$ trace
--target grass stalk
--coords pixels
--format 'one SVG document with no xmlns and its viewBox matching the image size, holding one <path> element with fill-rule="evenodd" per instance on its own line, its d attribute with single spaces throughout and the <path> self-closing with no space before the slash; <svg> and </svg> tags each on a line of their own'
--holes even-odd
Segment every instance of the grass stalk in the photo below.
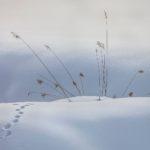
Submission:
<svg viewBox="0 0 150 150">
<path fill-rule="evenodd" d="M 108 26 L 108 16 L 106 11 L 104 10 L 105 19 L 106 29 L 105 33 L 106 35 L 106 58 L 105 65 L 106 63 L 105 70 L 106 70 L 105 73 L 105 79 L 106 77 L 105 82 L 105 96 L 107 96 L 108 88 L 108 53 L 109 47 L 108 46 L 109 42 L 108 44 L 108 37 L 109 39 L 108 35 L 109 37 Z"/>
<path fill-rule="evenodd" d="M 101 71 L 99 75 L 101 75 L 101 80 L 100 78 L 101 82 L 101 95 L 103 96 L 104 95 L 105 87 L 105 50 L 104 52 L 105 48 L 104 44 L 99 41 L 97 41 L 97 44 L 99 48 L 99 52 L 100 54 L 98 56 L 99 64 L 101 60 L 100 69 L 101 67 Z"/>
<path fill-rule="evenodd" d="M 60 94 L 62 95 L 62 93 L 57 88 L 58 88 L 58 85 L 54 82 L 53 81 L 47 78 L 48 78 L 40 74 L 38 74 L 41 78 L 48 82 L 47 83 L 51 88 L 55 89 Z M 65 92 L 72 97 L 76 96 L 72 93 L 71 92 L 64 88 Z M 52 85 L 54 85 L 54 87 Z M 48 83 L 51 83 L 51 84 Z M 51 85 L 51 84 L 53 84 Z"/>
<path fill-rule="evenodd" d="M 41 95 L 42 98 L 45 98 L 47 96 L 51 96 L 49 97 L 56 98 L 58 96 L 56 95 L 55 95 L 43 92 L 30 91 L 29 93 L 28 91 L 28 96 L 33 95 L 31 94 L 36 94 Z"/>
<path fill-rule="evenodd" d="M 58 81 L 51 71 L 47 66 L 42 60 L 39 56 L 29 44 L 21 37 L 15 33 L 13 32 L 11 32 L 13 36 L 17 39 L 21 40 L 28 48 L 37 59 L 46 70 L 52 78 L 58 85 L 58 86 L 64 95 L 68 100 L 70 102 L 71 101 L 68 96 L 64 90 L 64 89 L 60 83 Z"/>
<path fill-rule="evenodd" d="M 83 73 L 80 72 L 79 76 L 80 80 L 81 87 L 83 95 L 85 94 L 84 86 L 83 83 L 82 79 L 85 77 Z"/>
<path fill-rule="evenodd" d="M 51 51 L 51 53 L 57 60 L 62 66 L 63 68 L 70 78 L 74 87 L 75 87 L 79 95 L 81 95 L 81 92 L 76 81 L 74 80 L 72 75 L 69 70 L 62 61 L 51 48 L 47 45 L 45 45 L 45 48 L 49 50 L 50 53 Z"/>
<path fill-rule="evenodd" d="M 98 55 L 98 50 L 96 48 L 96 58 L 97 64 L 98 78 L 98 84 L 99 88 L 98 92 L 99 96 L 98 100 L 100 101 L 101 100 L 100 95 L 101 97 L 101 72 L 100 74 L 101 70 L 100 67 L 100 63 Z"/>
<path fill-rule="evenodd" d="M 39 85 L 43 85 L 41 84 L 48 86 L 48 87 L 56 92 L 58 92 L 56 93 L 60 95 L 58 96 L 64 96 L 58 89 L 54 87 L 50 84 L 49 83 L 49 82 L 39 79 L 36 80 Z M 42 80 L 42 84 L 41 82 Z"/>
<path fill-rule="evenodd" d="M 140 70 L 136 72 L 131 79 L 127 85 L 127 86 L 123 92 L 121 96 L 123 97 L 126 93 L 133 82 L 136 78 L 138 74 L 141 74 L 145 72 L 142 70 Z"/>
</svg>

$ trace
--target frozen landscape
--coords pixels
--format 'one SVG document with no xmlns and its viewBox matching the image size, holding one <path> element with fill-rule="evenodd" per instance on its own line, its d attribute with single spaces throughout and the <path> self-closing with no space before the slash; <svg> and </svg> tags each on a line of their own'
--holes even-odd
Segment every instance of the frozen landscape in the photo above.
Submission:
<svg viewBox="0 0 150 150">
<path fill-rule="evenodd" d="M 150 150 L 150 47 L 150 1 L 146 0 L 59 0 L 0 0 L 0 104 L 0 150 Z"/>
<path fill-rule="evenodd" d="M 71 98 L 72 103 L 65 99 L 59 100 L 51 102 L 35 102 L 1 103 L 0 106 L 0 149 L 3 150 L 72 150 L 150 150 L 150 98 L 142 97 L 118 98 L 114 99 L 105 97 L 101 98 L 101 101 L 97 101 L 98 97 L 91 96 L 87 97 L 82 96 L 78 97 Z"/>
</svg>

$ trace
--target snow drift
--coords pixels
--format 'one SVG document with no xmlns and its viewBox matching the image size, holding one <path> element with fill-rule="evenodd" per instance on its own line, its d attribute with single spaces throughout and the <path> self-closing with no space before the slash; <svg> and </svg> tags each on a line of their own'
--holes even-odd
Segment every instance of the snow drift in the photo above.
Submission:
<svg viewBox="0 0 150 150">
<path fill-rule="evenodd" d="M 122 98 L 118 99 L 104 98 L 99 102 L 97 97 L 75 97 L 70 99 L 73 101 L 69 102 L 65 99 L 60 100 L 52 102 L 31 102 L 9 103 L 0 103 L 0 150 L 70 150 L 150 150 L 150 98 Z"/>
</svg>

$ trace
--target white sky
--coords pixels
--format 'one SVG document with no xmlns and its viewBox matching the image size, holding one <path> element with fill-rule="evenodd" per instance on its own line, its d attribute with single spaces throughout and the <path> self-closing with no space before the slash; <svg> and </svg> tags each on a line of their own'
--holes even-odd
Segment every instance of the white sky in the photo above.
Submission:
<svg viewBox="0 0 150 150">
<path fill-rule="evenodd" d="M 28 71 L 30 71 L 30 76 L 36 70 L 36 66 L 40 70 L 41 67 L 36 60 L 37 66 L 31 65 L 28 64 L 34 64 L 34 60 L 30 52 L 23 43 L 13 38 L 10 32 L 14 31 L 20 35 L 34 48 L 44 52 L 43 44 L 49 44 L 63 60 L 67 63 L 66 58 L 68 55 L 72 62 L 68 62 L 68 67 L 74 60 L 77 66 L 81 66 L 81 59 L 77 62 L 76 55 L 83 57 L 84 63 L 84 67 L 88 72 L 93 73 L 88 67 L 95 62 L 95 55 L 96 41 L 99 40 L 105 43 L 105 26 L 104 9 L 108 11 L 109 25 L 109 52 L 111 69 L 114 70 L 114 75 L 112 81 L 120 83 L 122 87 L 122 82 L 116 81 L 118 77 L 116 77 L 117 71 L 124 70 L 124 72 L 133 74 L 137 69 L 149 66 L 150 54 L 150 8 L 149 10 L 150 0 L 0 0 L 0 71 L 1 69 L 0 77 L 2 85 L 1 88 L 1 92 L 8 96 L 11 91 L 10 98 L 14 94 L 16 98 L 19 88 L 22 92 L 25 83 L 28 90 L 28 84 L 33 87 L 33 83 L 26 82 L 25 78 L 28 78 Z M 19 80 L 17 74 L 16 76 L 19 67 L 23 69 L 19 73 L 23 74 L 24 77 Z M 145 80 L 145 88 L 143 88 L 143 94 L 148 87 L 147 77 Z M 30 54 L 25 56 L 24 52 Z M 5 83 L 8 87 L 4 88 Z M 62 54 L 67 56 L 63 58 Z M 46 51 L 43 55 L 47 55 Z M 6 82 L 10 80 L 10 84 Z M 17 88 L 17 80 L 19 85 Z M 61 73 L 59 78 L 62 78 Z M 75 55 L 71 53 L 77 53 Z M 76 69 L 72 68 L 70 69 L 74 70 Z M 22 82 L 24 79 L 24 85 Z M 12 89 L 10 85 L 12 85 Z M 55 60 L 54 65 L 55 67 Z"/>
<path fill-rule="evenodd" d="M 150 8 L 149 10 L 150 1 L 146 0 L 0 0 L 0 39 L 1 49 L 8 47 L 8 44 L 16 42 L 11 36 L 9 32 L 14 31 L 22 35 L 25 39 L 38 46 L 48 42 L 58 46 L 58 48 L 60 44 L 61 50 L 76 46 L 77 45 L 83 47 L 87 44 L 87 48 L 91 43 L 93 47 L 93 44 L 98 40 L 105 41 L 105 30 L 104 15 L 103 10 L 106 9 L 108 13 L 109 19 L 109 35 L 110 46 L 112 50 L 119 52 L 124 53 L 124 51 L 129 52 L 133 51 L 136 52 L 149 53 L 150 43 L 149 41 L 150 37 Z M 61 46 L 62 42 L 64 47 Z"/>
</svg>

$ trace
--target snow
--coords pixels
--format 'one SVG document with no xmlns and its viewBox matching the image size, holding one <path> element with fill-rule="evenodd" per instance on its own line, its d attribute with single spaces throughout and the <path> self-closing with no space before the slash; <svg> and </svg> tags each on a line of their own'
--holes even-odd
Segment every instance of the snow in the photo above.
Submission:
<svg viewBox="0 0 150 150">
<path fill-rule="evenodd" d="M 87 97 L 83 96 L 81 97 L 77 97 L 71 98 L 72 103 L 65 99 L 59 100 L 52 102 L 30 102 L 8 103 L 0 103 L 0 150 L 68 150 L 150 150 L 150 98 L 139 97 L 125 98 L 118 98 L 114 99 L 105 97 L 101 98 L 101 101 L 98 101 L 98 97 L 90 96 Z"/>
</svg>

